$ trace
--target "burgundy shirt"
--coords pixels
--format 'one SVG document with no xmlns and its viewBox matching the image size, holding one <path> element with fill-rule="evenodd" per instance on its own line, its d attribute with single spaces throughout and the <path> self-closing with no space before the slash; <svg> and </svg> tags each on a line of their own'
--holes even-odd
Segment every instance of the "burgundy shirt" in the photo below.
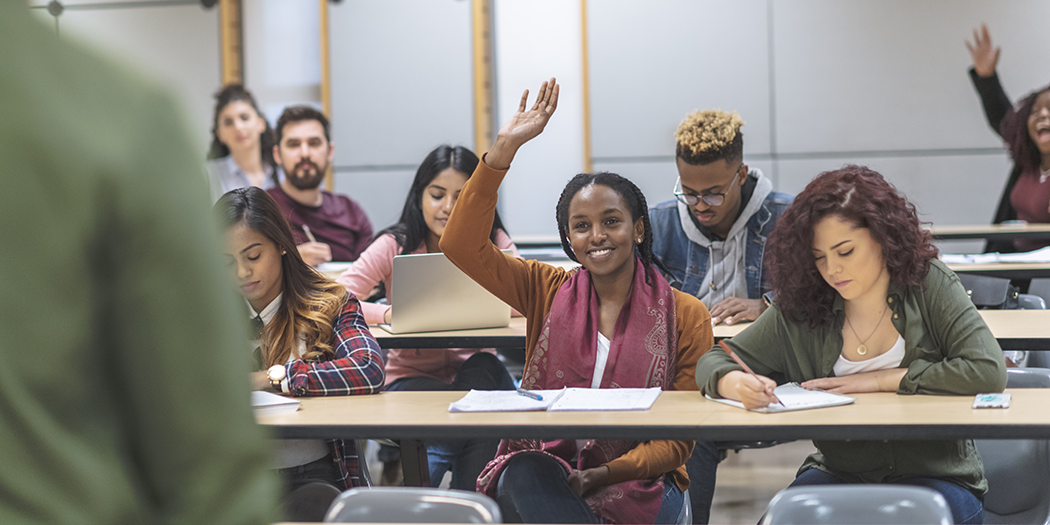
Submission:
<svg viewBox="0 0 1050 525">
<path fill-rule="evenodd" d="M 1040 183 L 1038 170 L 1023 172 L 1012 189 L 1010 199 L 1019 220 L 1023 220 L 1029 223 L 1050 223 L 1050 179 Z M 1017 249 L 1023 251 L 1032 251 L 1048 245 L 1048 240 L 1036 240 L 1016 239 L 1014 243 Z"/>
<path fill-rule="evenodd" d="M 293 237 L 296 244 L 302 244 L 309 241 L 302 228 L 304 224 L 309 227 L 317 242 L 329 244 L 333 261 L 354 261 L 372 241 L 373 228 L 365 212 L 356 202 L 345 196 L 322 191 L 323 199 L 321 205 L 316 207 L 304 205 L 289 197 L 279 185 L 268 191 L 282 210 L 291 225 Z"/>
</svg>

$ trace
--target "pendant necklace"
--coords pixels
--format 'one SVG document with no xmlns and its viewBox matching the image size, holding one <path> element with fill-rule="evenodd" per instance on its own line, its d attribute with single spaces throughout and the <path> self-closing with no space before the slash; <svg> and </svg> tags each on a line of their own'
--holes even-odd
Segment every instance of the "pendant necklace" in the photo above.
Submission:
<svg viewBox="0 0 1050 525">
<path fill-rule="evenodd" d="M 888 308 L 888 302 L 879 317 L 879 321 L 871 333 L 867 338 L 861 339 L 853 327 L 847 314 L 846 321 L 851 330 L 860 342 L 860 343 L 856 350 L 857 354 L 861 356 L 865 356 L 868 350 L 865 343 L 873 336 L 881 324 L 882 319 L 883 319 Z"/>
</svg>

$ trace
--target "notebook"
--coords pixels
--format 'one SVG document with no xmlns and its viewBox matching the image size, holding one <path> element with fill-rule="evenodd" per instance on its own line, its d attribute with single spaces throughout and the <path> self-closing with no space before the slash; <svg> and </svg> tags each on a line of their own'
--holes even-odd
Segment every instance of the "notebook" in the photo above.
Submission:
<svg viewBox="0 0 1050 525">
<path fill-rule="evenodd" d="M 251 391 L 251 400 L 253 411 L 256 416 L 268 416 L 297 411 L 300 404 L 298 400 L 275 394 L 263 391 Z"/>
<path fill-rule="evenodd" d="M 402 333 L 504 327 L 509 325 L 511 308 L 482 287 L 461 271 L 441 253 L 394 256 L 393 262 L 393 280 L 396 284 L 391 290 L 392 322 L 382 327 L 392 333 Z M 504 250 L 507 255 L 511 250 Z"/>
<path fill-rule="evenodd" d="M 530 391 L 542 395 L 541 401 L 521 395 L 513 390 L 502 390 L 494 391 L 472 390 L 459 400 L 450 404 L 449 412 L 502 412 L 525 411 L 617 411 L 649 410 L 661 393 L 659 386 L 653 388 L 621 388 L 603 389 L 581 388 L 565 388 L 558 390 L 534 390 Z"/>
<path fill-rule="evenodd" d="M 775 388 L 774 393 L 784 406 L 774 404 L 766 407 L 750 410 L 755 412 L 772 413 L 846 405 L 855 402 L 855 398 L 838 394 L 834 394 L 818 390 L 808 390 L 803 388 L 797 383 L 786 383 Z M 715 398 L 705 395 L 710 400 L 740 408 L 745 408 L 741 402 L 727 399 Z"/>
</svg>

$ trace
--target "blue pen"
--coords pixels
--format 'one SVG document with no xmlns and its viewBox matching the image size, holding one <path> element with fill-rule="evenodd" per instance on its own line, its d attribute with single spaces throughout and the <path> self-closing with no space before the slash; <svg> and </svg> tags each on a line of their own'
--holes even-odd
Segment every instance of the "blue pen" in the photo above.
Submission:
<svg viewBox="0 0 1050 525">
<path fill-rule="evenodd" d="M 517 388 L 517 394 L 534 399 L 538 401 L 542 401 L 543 399 L 542 395 L 521 388 Z"/>
</svg>

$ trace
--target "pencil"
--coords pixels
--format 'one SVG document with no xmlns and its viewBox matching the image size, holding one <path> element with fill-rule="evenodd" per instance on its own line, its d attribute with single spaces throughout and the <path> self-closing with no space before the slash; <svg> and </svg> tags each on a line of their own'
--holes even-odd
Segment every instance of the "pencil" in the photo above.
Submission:
<svg viewBox="0 0 1050 525">
<path fill-rule="evenodd" d="M 723 349 L 736 363 L 742 367 L 745 372 L 757 378 L 758 376 L 744 361 L 737 356 L 725 342 L 725 340 L 720 340 L 718 343 Z M 777 398 L 775 394 L 771 393 L 770 394 L 775 403 L 784 406 L 782 402 Z"/>
<path fill-rule="evenodd" d="M 304 224 L 302 228 L 309 241 L 312 242 L 316 243 L 317 242 L 309 227 L 310 226 L 308 226 Z"/>
</svg>

